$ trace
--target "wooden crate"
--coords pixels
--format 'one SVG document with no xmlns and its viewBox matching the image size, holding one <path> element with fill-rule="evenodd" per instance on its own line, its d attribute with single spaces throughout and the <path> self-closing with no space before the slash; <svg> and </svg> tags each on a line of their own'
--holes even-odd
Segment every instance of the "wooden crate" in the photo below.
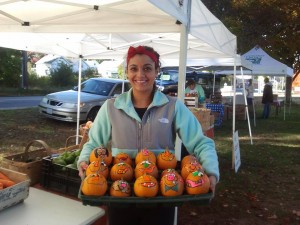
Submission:
<svg viewBox="0 0 300 225">
<path fill-rule="evenodd" d="M 0 172 L 1 172 L 11 179 L 11 180 L 15 182 L 16 184 L 10 187 L 8 187 L 2 190 L 0 190 L 0 211 L 10 207 L 24 201 L 29 195 L 30 178 L 26 174 L 3 168 L 0 168 Z"/>
</svg>

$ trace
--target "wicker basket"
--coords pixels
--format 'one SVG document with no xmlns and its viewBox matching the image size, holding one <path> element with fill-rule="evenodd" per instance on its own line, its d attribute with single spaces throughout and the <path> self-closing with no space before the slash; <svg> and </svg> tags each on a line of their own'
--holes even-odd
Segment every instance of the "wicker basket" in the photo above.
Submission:
<svg viewBox="0 0 300 225">
<path fill-rule="evenodd" d="M 56 154 L 54 153 L 60 154 L 66 151 L 71 151 L 77 149 L 82 149 L 83 143 L 84 145 L 83 140 L 83 136 L 79 135 L 72 135 L 74 136 L 69 136 L 66 140 L 65 147 L 54 150 L 52 150 L 52 153 Z M 79 138 L 79 144 L 76 144 L 75 140 L 77 139 L 75 138 Z"/>
<path fill-rule="evenodd" d="M 51 150 L 50 148 L 44 141 L 40 140 L 34 140 L 29 142 L 25 148 L 25 149 L 24 153 L 20 153 L 13 155 L 7 156 L 2 158 L 1 166 L 8 169 L 26 174 L 27 174 L 30 179 L 30 185 L 33 185 L 39 182 L 41 170 L 42 162 L 42 158 L 46 156 L 51 154 Z M 36 144 L 38 144 L 39 148 L 36 147 Z"/>
</svg>

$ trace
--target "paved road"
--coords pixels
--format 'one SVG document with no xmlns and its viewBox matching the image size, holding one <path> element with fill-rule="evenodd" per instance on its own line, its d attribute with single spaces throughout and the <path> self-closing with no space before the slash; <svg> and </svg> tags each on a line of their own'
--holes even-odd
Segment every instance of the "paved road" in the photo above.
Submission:
<svg viewBox="0 0 300 225">
<path fill-rule="evenodd" d="M 37 107 L 43 96 L 23 96 L 21 97 L 0 97 L 0 110 L 4 110 L 19 109 L 29 108 L 33 107 Z"/>
</svg>

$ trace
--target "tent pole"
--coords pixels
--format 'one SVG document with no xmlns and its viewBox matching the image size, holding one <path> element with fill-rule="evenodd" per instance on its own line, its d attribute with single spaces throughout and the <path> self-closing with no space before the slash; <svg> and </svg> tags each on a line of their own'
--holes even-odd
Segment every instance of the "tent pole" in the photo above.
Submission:
<svg viewBox="0 0 300 225">
<path fill-rule="evenodd" d="M 79 68 L 78 72 L 79 70 L 78 81 L 78 89 L 77 106 L 77 118 L 76 135 L 76 144 L 80 143 L 79 142 L 79 131 L 80 115 L 80 105 L 81 89 L 81 84 L 82 68 L 82 56 L 80 56 L 79 59 Z"/>
<path fill-rule="evenodd" d="M 234 140 L 235 130 L 235 121 L 236 99 L 236 55 L 235 53 L 234 62 L 234 68 L 233 85 L 233 94 L 232 98 L 233 102 L 232 119 L 232 140 Z M 233 142 L 232 149 L 232 169 L 236 168 L 235 167 L 235 161 L 234 148 L 234 144 Z"/>
<path fill-rule="evenodd" d="M 242 67 L 240 68 L 242 76 L 243 92 L 245 104 L 246 113 L 247 117 L 249 132 L 250 135 L 251 145 L 253 145 L 252 137 L 251 126 L 249 116 L 248 103 L 246 98 L 245 87 L 245 83 L 244 78 L 243 69 Z"/>
<path fill-rule="evenodd" d="M 180 45 L 179 64 L 179 68 L 178 73 L 179 71 L 178 80 L 178 94 L 177 96 L 180 101 L 184 102 L 185 87 L 186 79 L 186 67 L 187 59 L 188 39 L 189 29 L 191 17 L 191 9 L 192 11 L 191 4 L 191 0 L 188 0 L 187 5 L 187 14 L 188 22 L 186 26 L 183 24 L 180 25 Z M 180 138 L 176 134 L 175 145 L 175 156 L 177 160 L 181 161 L 181 156 L 182 142 Z M 174 221 L 173 225 L 177 225 L 178 213 L 178 207 L 175 207 Z"/>
</svg>

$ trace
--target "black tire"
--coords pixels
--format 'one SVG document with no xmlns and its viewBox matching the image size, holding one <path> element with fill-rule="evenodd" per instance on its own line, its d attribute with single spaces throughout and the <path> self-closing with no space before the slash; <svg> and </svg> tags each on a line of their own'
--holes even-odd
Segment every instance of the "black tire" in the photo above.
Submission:
<svg viewBox="0 0 300 225">
<path fill-rule="evenodd" d="M 98 112 L 100 108 L 101 107 L 95 107 L 91 109 L 87 116 L 86 121 L 92 121 L 93 122 L 95 118 L 96 117 Z"/>
</svg>

